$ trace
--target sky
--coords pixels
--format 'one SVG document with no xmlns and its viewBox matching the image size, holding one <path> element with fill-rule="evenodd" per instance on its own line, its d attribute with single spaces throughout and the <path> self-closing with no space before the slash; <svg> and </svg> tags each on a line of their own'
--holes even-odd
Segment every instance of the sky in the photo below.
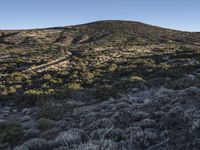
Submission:
<svg viewBox="0 0 200 150">
<path fill-rule="evenodd" d="M 200 31 L 200 0 L 0 0 L 0 29 L 23 29 L 38 28 L 51 27 L 73 25 L 86 23 L 101 20 L 122 20 L 137 21 L 163 27 L 187 31 Z"/>
</svg>

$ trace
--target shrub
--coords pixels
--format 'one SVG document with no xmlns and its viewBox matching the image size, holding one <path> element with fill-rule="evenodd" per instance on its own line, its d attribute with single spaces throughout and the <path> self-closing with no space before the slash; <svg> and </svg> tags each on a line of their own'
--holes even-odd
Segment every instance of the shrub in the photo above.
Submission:
<svg viewBox="0 0 200 150">
<path fill-rule="evenodd" d="M 118 128 L 117 129 L 109 128 L 106 128 L 102 129 L 98 129 L 91 132 L 90 137 L 94 140 L 100 140 L 100 141 L 105 139 L 110 140 L 117 142 L 121 142 L 120 141 L 125 139 L 124 132 L 124 131 Z"/>
<path fill-rule="evenodd" d="M 29 79 L 29 76 L 26 75 L 22 73 L 18 72 L 15 72 L 11 74 L 10 77 L 10 81 L 13 83 L 23 83 L 23 80 Z"/>
<path fill-rule="evenodd" d="M 106 128 L 112 128 L 114 125 L 112 121 L 110 119 L 106 118 L 102 118 L 102 119 L 95 120 L 94 122 L 90 123 L 88 127 L 90 130 L 94 130 Z"/>
<path fill-rule="evenodd" d="M 193 121 L 191 129 L 193 129 L 191 130 L 197 133 L 199 133 L 200 131 L 200 120 L 197 120 Z"/>
<path fill-rule="evenodd" d="M 116 64 L 112 64 L 109 68 L 109 71 L 112 72 L 116 71 L 117 69 L 117 65 Z"/>
<path fill-rule="evenodd" d="M 69 150 L 71 149 L 67 146 L 62 146 L 58 148 L 54 148 L 53 150 Z"/>
<path fill-rule="evenodd" d="M 26 149 L 33 150 L 49 150 L 49 145 L 47 141 L 43 139 L 37 138 L 33 139 L 32 139 L 28 141 L 27 141 L 21 146 L 26 147 L 28 148 Z"/>
<path fill-rule="evenodd" d="M 39 130 L 43 131 L 48 130 L 54 127 L 55 125 L 54 121 L 50 120 L 51 119 L 42 118 L 38 120 L 37 119 L 37 124 L 36 125 Z"/>
<path fill-rule="evenodd" d="M 104 99 L 110 97 L 114 97 L 116 95 L 116 91 L 113 87 L 109 85 L 104 85 L 106 86 L 97 87 L 96 91 L 95 92 L 95 97 L 99 99 Z"/>
<path fill-rule="evenodd" d="M 48 94 L 51 94 L 55 93 L 55 90 L 51 88 L 47 90 Z"/>
<path fill-rule="evenodd" d="M 69 130 L 64 132 L 61 132 L 57 138 L 56 137 L 55 141 L 58 145 L 67 146 L 71 147 L 73 144 L 80 144 L 86 141 L 88 141 L 88 137 L 84 130 L 73 128 Z"/>
<path fill-rule="evenodd" d="M 69 104 L 47 104 L 42 107 L 41 108 L 38 112 L 37 116 L 40 118 L 48 118 L 54 120 L 58 120 L 63 119 L 63 117 L 67 114 L 65 113 L 69 112 L 73 110 L 73 107 Z"/>
<path fill-rule="evenodd" d="M 81 85 L 78 83 L 70 83 L 68 84 L 67 85 L 67 89 L 76 91 L 81 89 Z"/>
<path fill-rule="evenodd" d="M 90 72 L 86 72 L 88 73 L 83 74 L 83 79 L 89 81 L 87 82 L 91 82 L 94 77 L 94 74 Z"/>
<path fill-rule="evenodd" d="M 43 80 L 47 80 L 47 81 L 53 78 L 52 77 L 50 74 L 45 74 L 42 78 Z"/>
<path fill-rule="evenodd" d="M 29 95 L 39 95 L 43 94 L 43 91 L 31 89 L 32 90 L 28 90 L 24 92 L 24 94 Z"/>
<path fill-rule="evenodd" d="M 137 76 L 131 76 L 130 79 L 130 81 L 137 82 L 144 81 L 141 77 Z"/>
<path fill-rule="evenodd" d="M 22 86 L 20 85 L 15 85 L 15 87 L 17 90 L 22 88 Z"/>
<path fill-rule="evenodd" d="M 44 93 L 45 94 L 42 90 L 36 90 L 38 89 L 34 90 L 36 89 L 30 89 L 32 90 L 28 90 L 24 92 L 21 96 L 21 98 L 18 98 L 20 103 L 22 104 L 29 105 L 31 106 L 36 104 L 38 101 L 42 101 L 46 99 L 47 97 L 45 97 Z M 48 98 L 52 98 L 50 97 L 48 97 Z"/>
<path fill-rule="evenodd" d="M 196 84 L 197 82 L 197 80 L 194 80 L 189 78 L 183 77 L 185 78 L 181 78 L 172 82 L 167 83 L 166 86 L 167 88 L 178 89 L 184 89 L 192 86 Z"/>
<path fill-rule="evenodd" d="M 118 144 L 117 143 L 112 141 L 113 140 L 106 140 L 94 141 L 92 140 L 88 142 L 83 144 L 80 144 L 78 148 L 76 149 L 79 150 L 117 150 L 121 148 L 118 148 Z M 120 149 L 125 149 L 124 147 Z"/>
<path fill-rule="evenodd" d="M 15 87 L 13 86 L 11 86 L 11 88 L 10 86 L 8 90 L 9 94 L 15 94 L 17 92 Z"/>
<path fill-rule="evenodd" d="M 0 90 L 4 90 L 6 87 L 7 86 L 3 85 L 4 84 L 0 82 Z"/>
<path fill-rule="evenodd" d="M 0 122 L 0 143 L 8 143 L 12 145 L 14 145 L 18 143 L 19 143 L 20 140 L 23 136 L 23 132 L 21 124 L 17 123 L 19 122 L 11 121 L 2 121 L 4 122 Z"/>
<path fill-rule="evenodd" d="M 8 94 L 9 93 L 5 90 L 1 92 L 2 97 L 3 96 L 7 96 Z"/>
</svg>

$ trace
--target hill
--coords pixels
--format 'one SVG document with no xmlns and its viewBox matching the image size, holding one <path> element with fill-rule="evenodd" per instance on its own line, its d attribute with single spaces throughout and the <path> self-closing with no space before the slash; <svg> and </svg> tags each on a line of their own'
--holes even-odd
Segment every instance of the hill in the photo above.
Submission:
<svg viewBox="0 0 200 150">
<path fill-rule="evenodd" d="M 19 30 L 0 30 L 0 134 L 0 149 L 29 149 L 33 150 L 68 149 L 76 150 L 89 148 L 94 150 L 103 149 L 123 149 L 127 150 L 138 149 L 199 149 L 199 118 L 200 58 L 200 32 L 186 32 L 162 28 L 138 22 L 108 20 L 79 25 L 41 29 Z"/>
<path fill-rule="evenodd" d="M 1 45 L 17 46 L 29 46 L 37 44 L 38 46 L 47 44 L 54 45 L 58 44 L 62 46 L 67 46 L 81 44 L 79 45 L 90 44 L 101 44 L 105 45 L 110 43 L 109 42 L 119 43 L 125 43 L 129 42 L 132 44 L 146 44 L 151 43 L 156 44 L 160 43 L 181 42 L 187 43 L 188 42 L 194 43 L 195 42 L 199 43 L 199 33 L 195 33 L 183 32 L 167 29 L 157 27 L 145 24 L 139 22 L 117 21 L 98 21 L 100 22 L 95 22 L 87 24 L 65 27 L 61 27 L 45 29 L 31 30 L 24 30 L 20 31 L 16 30 L 12 31 L 1 31 L 0 37 L 1 36 L 0 41 Z M 143 43 L 136 43 L 141 41 Z"/>
</svg>

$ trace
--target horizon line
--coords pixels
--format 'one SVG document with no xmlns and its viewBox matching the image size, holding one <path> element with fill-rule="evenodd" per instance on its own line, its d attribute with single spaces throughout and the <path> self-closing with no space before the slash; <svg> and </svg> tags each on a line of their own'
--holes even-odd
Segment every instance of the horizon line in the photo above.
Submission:
<svg viewBox="0 0 200 150">
<path fill-rule="evenodd" d="M 85 25 L 98 22 L 109 21 L 119 21 L 140 23 L 152 26 L 161 28 L 166 29 L 174 30 L 184 32 L 199 33 L 200 31 L 190 30 L 178 29 L 174 27 L 156 25 L 156 24 L 149 23 L 137 20 L 130 20 L 126 19 L 128 20 L 114 19 L 104 19 L 100 20 L 102 19 L 99 20 L 89 21 L 81 23 L 74 24 L 60 25 L 56 25 L 50 26 L 44 27 L 46 26 L 42 27 L 22 28 L 0 28 L 0 31 L 17 31 L 22 30 L 20 31 L 33 30 L 42 30 L 49 29 L 64 28 L 76 26 L 83 25 Z"/>
</svg>

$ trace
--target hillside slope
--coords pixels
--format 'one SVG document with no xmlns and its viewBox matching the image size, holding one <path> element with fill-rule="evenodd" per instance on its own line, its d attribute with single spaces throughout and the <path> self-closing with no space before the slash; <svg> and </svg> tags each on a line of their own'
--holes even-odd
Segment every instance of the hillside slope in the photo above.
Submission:
<svg viewBox="0 0 200 150">
<path fill-rule="evenodd" d="M 95 88 L 108 85 L 113 86 L 117 82 L 122 80 L 128 80 L 133 76 L 138 76 L 146 80 L 151 80 L 158 77 L 162 74 L 163 77 L 173 80 L 184 76 L 184 72 L 188 74 L 193 72 L 198 68 L 200 39 L 200 33 L 185 32 L 157 27 L 138 22 L 122 21 L 111 21 L 101 21 L 80 25 L 42 29 L 0 31 L 0 58 L 1 96 L 23 95 L 26 93 L 48 94 L 57 93 L 67 88 L 75 88 L 80 89 Z M 176 71 L 180 73 L 172 73 Z"/>
<path fill-rule="evenodd" d="M 128 42 L 136 44 L 146 44 L 150 43 L 154 44 L 163 43 L 177 42 L 190 43 L 199 43 L 199 33 L 194 33 L 184 32 L 157 27 L 137 22 L 119 21 L 101 21 L 87 24 L 59 28 L 55 28 L 32 30 L 26 30 L 0 31 L 0 42 L 1 46 L 11 46 L 15 47 L 31 46 L 35 45 L 40 46 L 49 44 L 52 45 L 56 44 L 60 45 L 65 46 L 80 44 L 80 45 L 89 44 L 101 44 L 105 45 L 110 43 L 108 42 L 114 42 L 123 44 L 124 42 Z M 138 43 L 141 39 L 144 43 Z"/>
<path fill-rule="evenodd" d="M 200 149 L 199 141 L 200 137 L 200 115 L 199 111 L 200 105 L 199 101 L 200 93 L 200 33 L 185 32 L 162 28 L 137 22 L 123 21 L 99 21 L 91 23 L 73 26 L 26 30 L 0 31 L 0 149 L 31 150 L 98 150 L 102 149 L 113 150 L 141 150 L 145 149 L 150 150 Z"/>
</svg>

